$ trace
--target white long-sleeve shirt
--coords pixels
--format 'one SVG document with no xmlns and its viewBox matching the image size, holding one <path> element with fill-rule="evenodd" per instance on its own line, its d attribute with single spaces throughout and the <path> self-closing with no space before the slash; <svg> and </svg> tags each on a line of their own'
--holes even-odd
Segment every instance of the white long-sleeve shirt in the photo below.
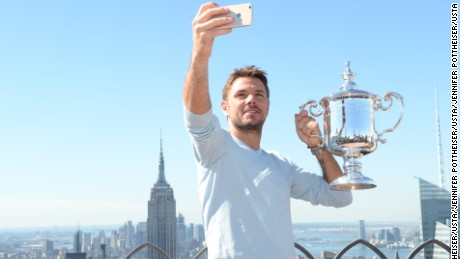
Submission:
<svg viewBox="0 0 460 259">
<path fill-rule="evenodd" d="M 221 128 L 217 117 L 213 116 L 212 111 L 202 115 L 196 115 L 184 109 L 185 124 L 191 138 L 197 163 L 198 179 L 198 186 L 209 258 L 295 258 L 294 240 L 290 210 L 290 197 L 308 201 L 315 205 L 320 204 L 327 206 L 341 207 L 350 204 L 352 200 L 351 191 L 332 191 L 328 184 L 321 176 L 306 172 L 288 159 L 277 153 L 263 150 L 253 150 L 240 140 Z"/>
</svg>

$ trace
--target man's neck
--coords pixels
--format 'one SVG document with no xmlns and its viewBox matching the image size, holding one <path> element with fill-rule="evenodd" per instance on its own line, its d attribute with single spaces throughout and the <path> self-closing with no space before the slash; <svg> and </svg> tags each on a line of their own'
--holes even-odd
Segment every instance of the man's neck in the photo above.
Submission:
<svg viewBox="0 0 460 259">
<path fill-rule="evenodd" d="M 257 132 L 258 131 L 244 131 L 234 127 L 229 127 L 229 131 L 231 134 L 239 139 L 243 142 L 248 146 L 254 150 L 260 150 L 261 134 L 262 136 L 261 131 Z"/>
</svg>

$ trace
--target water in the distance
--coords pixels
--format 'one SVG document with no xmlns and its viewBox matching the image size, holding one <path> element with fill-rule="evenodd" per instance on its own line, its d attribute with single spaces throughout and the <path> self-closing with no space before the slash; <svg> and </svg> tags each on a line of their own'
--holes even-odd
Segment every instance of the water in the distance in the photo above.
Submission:
<svg viewBox="0 0 460 259">
<path fill-rule="evenodd" d="M 294 224 L 294 234 L 297 243 L 301 245 L 305 248 L 316 258 L 320 258 L 321 252 L 326 251 L 338 253 L 349 244 L 353 241 L 359 238 L 359 225 L 357 221 L 356 223 L 328 223 Z M 396 250 L 401 258 L 406 258 L 413 250 L 419 244 L 418 240 L 419 236 L 419 223 L 366 223 L 366 241 L 372 243 L 390 259 L 395 258 Z M 343 258 L 362 258 L 369 259 L 378 258 L 376 253 L 363 245 L 359 244 L 347 252 Z M 394 243 L 392 235 L 395 232 L 399 233 L 400 242 Z M 414 258 L 421 258 L 419 254 Z M 298 250 L 296 254 L 301 254 Z M 387 245 L 393 245 L 392 247 Z"/>
</svg>

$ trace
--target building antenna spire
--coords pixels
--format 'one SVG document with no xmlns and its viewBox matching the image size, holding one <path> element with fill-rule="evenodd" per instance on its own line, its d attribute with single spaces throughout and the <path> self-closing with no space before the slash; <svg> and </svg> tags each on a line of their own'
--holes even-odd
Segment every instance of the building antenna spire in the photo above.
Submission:
<svg viewBox="0 0 460 259">
<path fill-rule="evenodd" d="M 168 188 L 171 186 L 166 182 L 165 172 L 164 157 L 163 152 L 162 135 L 162 131 L 160 131 L 160 148 L 159 167 L 158 178 L 156 184 L 155 182 L 154 187 L 158 187 L 158 188 L 162 187 L 166 187 Z"/>
<path fill-rule="evenodd" d="M 162 130 L 160 130 L 160 152 L 162 157 L 163 155 L 163 151 L 162 138 L 163 140 L 162 134 Z"/>
<path fill-rule="evenodd" d="M 444 182 L 444 171 L 443 160 L 442 149 L 441 138 L 440 121 L 439 114 L 438 93 L 438 88 L 436 84 L 435 89 L 435 100 L 436 110 L 435 108 L 436 114 L 436 121 L 437 141 L 437 151 L 438 164 L 439 182 L 439 186 L 443 189 L 445 189 Z"/>
</svg>

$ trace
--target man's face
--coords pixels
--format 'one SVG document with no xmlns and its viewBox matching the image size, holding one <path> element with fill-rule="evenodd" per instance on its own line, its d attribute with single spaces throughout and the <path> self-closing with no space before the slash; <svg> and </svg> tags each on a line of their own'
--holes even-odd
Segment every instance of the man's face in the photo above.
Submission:
<svg viewBox="0 0 460 259">
<path fill-rule="evenodd" d="M 256 131 L 261 132 L 263 125 L 268 114 L 269 102 L 266 90 L 262 82 L 256 78 L 241 77 L 236 79 L 233 83 L 226 100 L 223 100 L 221 104 L 224 114 L 228 117 L 231 124 L 242 131 Z"/>
</svg>

